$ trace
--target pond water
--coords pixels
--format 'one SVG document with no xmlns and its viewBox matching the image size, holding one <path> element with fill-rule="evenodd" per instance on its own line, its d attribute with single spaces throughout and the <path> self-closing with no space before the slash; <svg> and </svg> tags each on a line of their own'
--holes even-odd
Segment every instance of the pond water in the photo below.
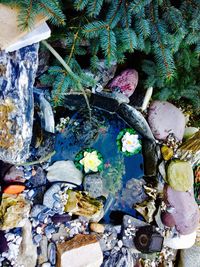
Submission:
<svg viewBox="0 0 200 267">
<path fill-rule="evenodd" d="M 104 217 L 105 221 L 109 221 L 109 215 L 112 209 L 122 210 L 128 213 L 135 213 L 133 209 L 122 203 L 121 197 L 123 189 L 131 178 L 139 179 L 144 175 L 143 170 L 143 158 L 142 153 L 127 157 L 118 149 L 116 141 L 117 136 L 122 129 L 129 127 L 122 119 L 115 114 L 111 114 L 102 110 L 92 109 L 92 121 L 89 120 L 87 111 L 78 112 L 73 115 L 66 129 L 61 133 L 57 133 L 55 147 L 56 153 L 52 159 L 52 161 L 67 160 L 71 160 L 73 161 L 77 153 L 83 149 L 88 148 L 93 148 L 97 150 L 102 154 L 104 161 L 104 167 L 102 174 L 105 191 L 107 192 L 107 200 L 105 204 L 105 215 Z"/>
</svg>

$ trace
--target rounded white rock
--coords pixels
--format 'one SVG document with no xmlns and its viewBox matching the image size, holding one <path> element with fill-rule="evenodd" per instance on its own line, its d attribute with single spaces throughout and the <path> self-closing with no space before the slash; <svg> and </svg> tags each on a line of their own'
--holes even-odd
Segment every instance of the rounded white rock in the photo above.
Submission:
<svg viewBox="0 0 200 267">
<path fill-rule="evenodd" d="M 192 247 L 194 245 L 196 237 L 196 231 L 192 233 L 187 235 L 180 235 L 176 237 L 172 238 L 165 238 L 164 241 L 164 246 L 171 247 L 169 248 L 176 249 L 186 249 Z"/>
<path fill-rule="evenodd" d="M 42 267 L 51 267 L 51 264 L 48 262 L 44 263 L 43 262 Z"/>
</svg>

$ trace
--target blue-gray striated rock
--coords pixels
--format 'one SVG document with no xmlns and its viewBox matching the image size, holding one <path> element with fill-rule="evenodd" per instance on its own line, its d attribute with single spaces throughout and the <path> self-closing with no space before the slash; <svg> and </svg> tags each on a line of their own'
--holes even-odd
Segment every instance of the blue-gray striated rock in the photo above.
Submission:
<svg viewBox="0 0 200 267">
<path fill-rule="evenodd" d="M 111 252 L 112 253 L 104 254 L 104 261 L 101 267 L 129 267 L 134 266 L 133 258 L 129 249 L 123 247 L 120 251 L 114 248 Z"/>
<path fill-rule="evenodd" d="M 32 135 L 33 113 L 33 85 L 38 64 L 38 44 L 34 44 L 29 46 L 28 46 L 11 53 L 5 53 L 4 51 L 0 51 L 0 159 L 13 164 L 23 162 L 29 157 L 29 147 Z"/>
</svg>

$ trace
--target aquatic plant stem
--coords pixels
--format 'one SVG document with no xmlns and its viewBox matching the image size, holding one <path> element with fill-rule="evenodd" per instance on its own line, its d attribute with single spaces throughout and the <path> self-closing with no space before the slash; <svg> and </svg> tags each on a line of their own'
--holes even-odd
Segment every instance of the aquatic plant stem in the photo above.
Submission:
<svg viewBox="0 0 200 267">
<path fill-rule="evenodd" d="M 80 79 L 72 70 L 70 67 L 59 54 L 50 44 L 45 41 L 42 41 L 42 42 L 44 45 L 55 57 L 65 69 L 72 78 L 76 81 L 78 90 L 80 90 L 82 92 L 86 102 L 88 109 L 89 113 L 89 117 L 91 121 L 91 110 L 88 98 L 81 84 Z"/>
<path fill-rule="evenodd" d="M 33 165 L 40 164 L 48 160 L 53 156 L 54 156 L 56 152 L 54 149 L 54 151 L 50 153 L 46 156 L 45 157 L 38 160 L 37 161 L 27 162 L 16 164 L 16 166 L 28 166 Z"/>
</svg>

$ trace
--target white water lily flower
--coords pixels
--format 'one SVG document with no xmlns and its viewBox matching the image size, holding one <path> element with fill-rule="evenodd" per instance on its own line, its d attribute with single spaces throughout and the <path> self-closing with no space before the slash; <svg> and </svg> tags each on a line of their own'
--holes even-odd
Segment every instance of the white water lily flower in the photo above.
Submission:
<svg viewBox="0 0 200 267">
<path fill-rule="evenodd" d="M 100 160 L 99 160 L 98 156 L 97 151 L 92 151 L 94 152 L 84 152 L 84 158 L 80 160 L 80 163 L 84 166 L 84 170 L 86 173 L 90 171 L 96 172 L 98 171 L 98 167 L 101 165 L 102 161 Z"/>
<path fill-rule="evenodd" d="M 130 134 L 129 132 L 126 132 L 121 141 L 122 141 L 122 152 L 127 152 L 134 153 L 137 149 L 141 147 L 141 145 L 138 138 L 138 135 L 134 134 Z"/>
</svg>

